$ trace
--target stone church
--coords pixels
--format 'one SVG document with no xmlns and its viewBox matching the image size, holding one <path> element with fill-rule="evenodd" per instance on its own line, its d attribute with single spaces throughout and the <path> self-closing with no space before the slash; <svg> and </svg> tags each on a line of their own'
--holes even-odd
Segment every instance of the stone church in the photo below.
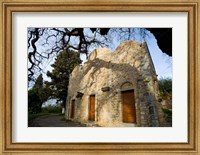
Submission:
<svg viewBox="0 0 200 155">
<path fill-rule="evenodd" d="M 126 41 L 118 46 L 117 49 L 113 52 L 105 48 L 99 48 L 93 51 L 89 56 L 87 61 L 82 65 L 75 67 L 70 77 L 66 107 L 65 118 L 68 119 L 80 122 L 89 126 L 119 127 L 154 127 L 163 126 L 164 122 L 163 114 L 159 100 L 159 93 L 157 81 L 157 77 L 153 63 L 146 43 L 138 43 L 134 41 Z"/>
</svg>

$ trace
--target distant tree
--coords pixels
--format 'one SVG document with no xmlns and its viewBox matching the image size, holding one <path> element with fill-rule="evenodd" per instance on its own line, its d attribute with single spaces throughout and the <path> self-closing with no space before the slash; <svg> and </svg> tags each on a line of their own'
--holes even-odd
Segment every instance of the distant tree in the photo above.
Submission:
<svg viewBox="0 0 200 155">
<path fill-rule="evenodd" d="M 34 84 L 33 88 L 28 91 L 28 111 L 32 113 L 37 113 L 41 112 L 42 104 L 48 99 L 50 94 L 50 90 L 48 88 L 44 87 L 42 74 L 40 74 L 36 80 L 35 84 Z"/>
<path fill-rule="evenodd" d="M 29 90 L 28 93 L 28 112 L 31 113 L 39 113 L 41 110 L 41 106 L 40 108 L 41 101 L 39 96 L 38 89 L 33 88 Z"/>
<path fill-rule="evenodd" d="M 37 79 L 33 88 L 39 88 L 39 89 L 43 87 L 43 79 L 42 74 L 40 74 Z"/>
<path fill-rule="evenodd" d="M 168 102 L 172 102 L 172 79 L 168 78 L 163 78 L 158 81 L 158 82 L 160 94 L 162 99 L 168 101 Z M 164 117 L 166 121 L 167 122 L 171 125 L 170 126 L 172 125 L 172 109 L 170 108 L 162 108 L 162 109 L 164 113 Z"/>
<path fill-rule="evenodd" d="M 161 78 L 158 82 L 160 94 L 162 98 L 162 99 L 167 100 L 171 100 L 172 98 L 172 79 L 168 78 Z"/>
<path fill-rule="evenodd" d="M 50 65 L 54 68 L 53 69 L 50 73 L 50 71 L 47 72 L 47 76 L 51 78 L 51 82 L 47 81 L 45 82 L 46 86 L 51 90 L 52 94 L 51 93 L 51 98 L 53 98 L 57 99 L 58 104 L 59 103 L 61 102 L 62 106 L 65 107 L 67 94 L 68 92 L 69 77 L 74 68 L 81 63 L 79 53 L 75 52 L 71 50 L 65 51 L 60 52 L 56 59 L 55 60 L 54 64 Z"/>
</svg>

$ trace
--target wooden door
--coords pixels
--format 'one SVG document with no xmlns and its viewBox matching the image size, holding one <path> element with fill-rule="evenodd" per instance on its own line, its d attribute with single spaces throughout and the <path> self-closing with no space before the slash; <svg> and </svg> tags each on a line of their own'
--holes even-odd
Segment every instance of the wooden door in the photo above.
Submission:
<svg viewBox="0 0 200 155">
<path fill-rule="evenodd" d="M 123 122 L 126 123 L 135 123 L 136 121 L 136 114 L 135 105 L 134 90 L 130 90 L 128 91 L 123 91 L 122 94 L 122 108 Z"/>
<path fill-rule="evenodd" d="M 89 104 L 89 120 L 91 121 L 95 121 L 95 95 L 91 95 L 90 97 Z"/>
<path fill-rule="evenodd" d="M 71 105 L 71 113 L 70 118 L 73 119 L 75 114 L 75 100 L 72 100 Z"/>
</svg>

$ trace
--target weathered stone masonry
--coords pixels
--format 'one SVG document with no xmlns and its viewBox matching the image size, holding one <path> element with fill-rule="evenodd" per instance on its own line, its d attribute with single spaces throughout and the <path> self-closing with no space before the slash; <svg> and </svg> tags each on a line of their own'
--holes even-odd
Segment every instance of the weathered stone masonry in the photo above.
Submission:
<svg viewBox="0 0 200 155">
<path fill-rule="evenodd" d="M 159 95 L 156 72 L 146 43 L 138 43 L 134 41 L 127 41 L 118 46 L 115 52 L 109 50 L 104 48 L 99 48 L 93 51 L 89 56 L 88 60 L 81 66 L 77 66 L 73 71 L 70 78 L 66 108 L 67 109 L 65 115 L 66 119 L 70 119 L 90 125 L 95 124 L 101 126 L 135 126 L 140 127 L 159 126 L 163 126 L 164 121 L 160 102 L 158 102 Z"/>
</svg>

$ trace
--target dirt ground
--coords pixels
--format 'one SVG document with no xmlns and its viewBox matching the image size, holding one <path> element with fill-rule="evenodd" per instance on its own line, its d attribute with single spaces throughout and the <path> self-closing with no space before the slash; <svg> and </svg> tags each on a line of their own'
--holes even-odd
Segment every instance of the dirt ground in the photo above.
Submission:
<svg viewBox="0 0 200 155">
<path fill-rule="evenodd" d="M 46 116 L 42 116 L 38 117 L 33 120 L 29 122 L 28 127 L 84 127 L 86 126 L 77 122 L 74 122 L 69 120 L 65 120 L 64 116 L 62 115 L 48 115 Z"/>
</svg>

